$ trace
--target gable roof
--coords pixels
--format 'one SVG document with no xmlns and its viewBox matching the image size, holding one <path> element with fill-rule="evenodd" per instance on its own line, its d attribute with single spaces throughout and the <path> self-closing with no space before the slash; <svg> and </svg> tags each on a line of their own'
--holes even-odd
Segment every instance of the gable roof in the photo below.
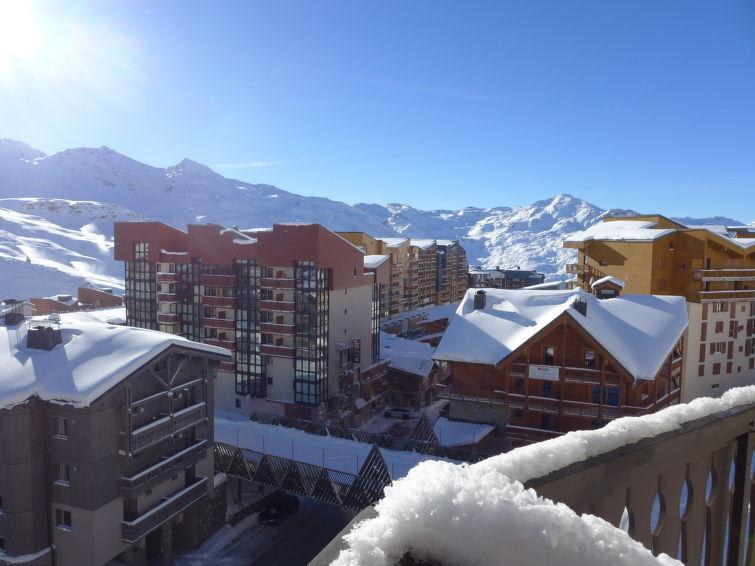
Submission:
<svg viewBox="0 0 755 566">
<path fill-rule="evenodd" d="M 562 314 L 567 315 L 599 344 L 636 379 L 652 380 L 688 326 L 686 304 L 683 296 L 629 295 L 612 299 L 600 300 L 580 290 L 522 290 L 486 289 L 486 304 L 484 309 L 474 310 L 474 295 L 479 289 L 470 289 L 461 303 L 435 352 L 434 359 L 496 365 L 532 338 Z M 576 299 L 587 301 L 587 316 L 583 316 L 572 307 Z"/>
<path fill-rule="evenodd" d="M 0 325 L 0 360 L 3 370 L 0 374 L 0 408 L 8 408 L 22 403 L 35 395 L 43 400 L 81 407 L 88 406 L 113 387 L 170 347 L 175 346 L 204 353 L 209 356 L 224 359 L 231 357 L 227 349 L 190 341 L 182 337 L 157 331 L 109 324 L 85 313 L 60 314 L 61 343 L 49 351 L 26 347 L 27 325 L 8 326 Z M 42 324 L 41 320 L 32 320 L 30 324 Z"/>
<path fill-rule="evenodd" d="M 600 222 L 593 225 L 586 229 L 567 236 L 564 241 L 567 242 L 582 242 L 592 240 L 633 241 L 651 241 L 674 233 L 676 229 L 662 229 L 654 228 L 655 222 L 643 220 L 617 220 L 608 222 Z"/>
</svg>

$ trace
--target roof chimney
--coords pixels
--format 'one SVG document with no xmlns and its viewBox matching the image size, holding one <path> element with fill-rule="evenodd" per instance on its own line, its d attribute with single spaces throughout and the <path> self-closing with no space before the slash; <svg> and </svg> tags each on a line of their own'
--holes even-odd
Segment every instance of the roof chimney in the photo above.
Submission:
<svg viewBox="0 0 755 566">
<path fill-rule="evenodd" d="M 486 292 L 483 290 L 478 290 L 474 296 L 474 310 L 482 310 L 485 308 L 486 300 Z"/>
<path fill-rule="evenodd" d="M 37 325 L 39 326 L 30 327 L 27 332 L 27 340 L 26 344 L 27 348 L 37 349 L 50 351 L 57 345 L 62 343 L 62 337 L 60 329 L 47 326 Z"/>
<path fill-rule="evenodd" d="M 588 304 L 585 297 L 580 297 L 574 300 L 572 307 L 578 312 L 582 315 L 586 317 L 587 315 L 587 308 Z"/>
</svg>

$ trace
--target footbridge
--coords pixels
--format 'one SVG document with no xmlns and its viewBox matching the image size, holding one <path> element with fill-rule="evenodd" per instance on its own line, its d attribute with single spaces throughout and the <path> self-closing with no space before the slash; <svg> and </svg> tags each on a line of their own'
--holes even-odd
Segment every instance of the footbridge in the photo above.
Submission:
<svg viewBox="0 0 755 566">
<path fill-rule="evenodd" d="M 293 428 L 241 419 L 237 416 L 227 414 L 215 416 L 215 442 L 214 459 L 216 472 L 222 472 L 231 477 L 249 481 L 359 511 L 373 504 L 382 497 L 384 488 L 394 480 L 405 476 L 413 466 L 427 460 L 439 460 L 460 463 L 450 458 L 413 451 L 399 451 L 382 448 L 377 445 L 340 437 L 312 434 Z"/>
</svg>

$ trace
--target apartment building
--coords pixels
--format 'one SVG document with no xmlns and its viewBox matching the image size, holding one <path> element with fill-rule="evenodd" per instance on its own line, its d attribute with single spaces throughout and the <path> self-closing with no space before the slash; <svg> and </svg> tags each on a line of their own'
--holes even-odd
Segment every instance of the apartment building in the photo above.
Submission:
<svg viewBox="0 0 755 566">
<path fill-rule="evenodd" d="M 544 283 L 545 276 L 541 273 L 531 270 L 511 269 L 502 269 L 498 267 L 491 269 L 485 269 L 478 266 L 469 269 L 469 287 L 480 288 L 495 288 L 514 289 L 523 288 Z"/>
<path fill-rule="evenodd" d="M 173 546 L 198 546 L 224 518 L 213 516 L 209 504 L 225 496 L 213 483 L 213 401 L 211 381 L 217 365 L 231 357 L 228 351 L 159 332 L 111 325 L 77 313 L 60 315 L 58 323 L 39 319 L 0 324 L 0 358 L 4 367 L 0 381 L 0 564 L 56 564 L 64 566 L 99 565 L 115 559 L 132 564 L 146 563 L 148 553 L 158 554 L 169 561 Z"/>
<path fill-rule="evenodd" d="M 452 376 L 448 416 L 453 420 L 497 425 L 511 442 L 531 442 L 573 430 L 597 428 L 618 417 L 644 415 L 679 402 L 682 385 L 683 338 L 688 322 L 684 299 L 680 297 L 636 295 L 600 300 L 580 290 L 536 290 L 470 289 L 450 323 L 432 358 L 450 364 Z"/>
<path fill-rule="evenodd" d="M 220 366 L 215 387 L 217 408 L 247 415 L 255 411 L 314 419 L 339 406 L 344 381 L 350 384 L 379 360 L 380 288 L 374 272 L 365 269 L 364 253 L 338 235 L 317 224 L 277 224 L 268 229 L 244 231 L 213 225 L 189 225 L 186 233 L 158 222 L 128 222 L 115 224 L 115 258 L 125 262 L 127 316 L 129 324 L 179 334 L 193 340 L 232 349 L 235 359 Z"/>
<path fill-rule="evenodd" d="M 660 215 L 648 215 L 620 218 L 610 218 L 570 237 L 564 243 L 564 247 L 578 249 L 578 262 L 567 266 L 567 271 L 575 275 L 578 286 L 588 290 L 609 275 L 620 280 L 626 293 L 638 293 L 680 295 L 686 299 L 690 323 L 685 359 L 685 375 L 683 397 L 685 401 L 699 396 L 718 395 L 730 387 L 755 383 L 755 233 L 751 228 L 718 226 L 688 227 Z"/>
<path fill-rule="evenodd" d="M 80 286 L 77 290 L 77 295 L 65 294 L 60 294 L 49 297 L 42 297 L 30 298 L 29 302 L 33 305 L 33 315 L 42 316 L 87 310 L 119 307 L 123 306 L 123 297 L 114 294 L 112 289 L 100 289 L 89 286 Z"/>
<path fill-rule="evenodd" d="M 461 245 L 455 240 L 411 239 L 403 238 L 376 238 L 362 232 L 338 232 L 342 237 L 361 249 L 369 256 L 383 255 L 390 257 L 389 305 L 388 312 L 391 316 L 428 305 L 459 301 L 463 297 L 468 285 L 467 275 L 468 267 L 466 253 Z"/>
</svg>

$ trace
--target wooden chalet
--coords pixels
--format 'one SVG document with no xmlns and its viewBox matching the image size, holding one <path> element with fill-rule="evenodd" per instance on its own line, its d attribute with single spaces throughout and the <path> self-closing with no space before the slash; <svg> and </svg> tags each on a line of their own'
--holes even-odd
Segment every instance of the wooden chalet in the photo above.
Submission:
<svg viewBox="0 0 755 566">
<path fill-rule="evenodd" d="M 515 442 L 530 442 L 573 430 L 596 428 L 615 418 L 648 414 L 679 401 L 682 387 L 682 350 L 687 321 L 684 299 L 680 297 L 630 296 L 602 300 L 578 290 L 557 291 L 489 290 L 470 290 L 437 349 L 434 358 L 448 362 L 452 375 L 449 412 L 450 419 L 497 424 Z"/>
</svg>

